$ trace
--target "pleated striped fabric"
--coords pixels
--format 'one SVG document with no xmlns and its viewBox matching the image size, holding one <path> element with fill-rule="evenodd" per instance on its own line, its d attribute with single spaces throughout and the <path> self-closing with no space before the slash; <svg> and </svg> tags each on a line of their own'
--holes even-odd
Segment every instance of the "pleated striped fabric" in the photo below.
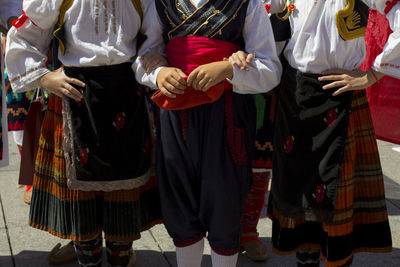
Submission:
<svg viewBox="0 0 400 267">
<path fill-rule="evenodd" d="M 34 176 L 29 225 L 35 228 L 47 231 L 55 236 L 76 241 L 89 240 L 95 238 L 103 230 L 108 241 L 130 242 L 141 237 L 139 233 L 161 222 L 161 216 L 158 191 L 155 178 L 151 178 L 149 182 L 143 186 L 129 190 L 122 190 L 110 192 L 87 192 L 76 190 L 70 190 L 67 186 L 63 146 L 63 128 L 61 99 L 51 95 L 46 113 L 43 120 Z"/>
<path fill-rule="evenodd" d="M 268 215 L 273 221 L 273 234 L 272 238 L 273 250 L 278 254 L 289 254 L 305 248 L 321 249 L 321 257 L 328 267 L 344 265 L 357 252 L 390 252 L 392 248 L 391 236 L 385 200 L 383 177 L 374 130 L 365 91 L 355 91 L 352 98 L 352 110 L 349 123 L 347 136 L 334 216 L 332 223 L 307 222 L 303 219 L 285 217 L 270 203 L 274 202 L 269 200 Z"/>
</svg>

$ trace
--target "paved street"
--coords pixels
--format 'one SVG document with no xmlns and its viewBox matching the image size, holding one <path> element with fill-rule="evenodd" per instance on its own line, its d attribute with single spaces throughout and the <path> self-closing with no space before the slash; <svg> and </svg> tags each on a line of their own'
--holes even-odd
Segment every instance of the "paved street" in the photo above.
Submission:
<svg viewBox="0 0 400 267">
<path fill-rule="evenodd" d="M 50 266 L 47 262 L 47 254 L 58 241 L 64 244 L 68 242 L 55 237 L 47 233 L 28 227 L 27 222 L 29 207 L 22 200 L 23 190 L 18 188 L 17 184 L 20 159 L 16 146 L 12 141 L 12 135 L 9 135 L 10 143 L 10 166 L 0 169 L 0 267 L 43 267 Z M 379 142 L 379 146 L 385 179 L 387 202 L 390 218 L 394 249 L 392 253 L 380 254 L 361 253 L 356 255 L 353 266 L 382 266 L 389 267 L 400 266 L 400 152 L 391 149 L 398 146 L 384 142 Z M 142 234 L 142 239 L 133 243 L 137 254 L 137 267 L 167 267 L 176 266 L 174 247 L 172 242 L 163 226 L 159 225 Z M 239 258 L 238 267 L 285 266 L 296 266 L 294 255 L 281 257 L 270 252 L 270 259 L 264 263 L 254 263 L 250 261 L 242 254 Z M 259 231 L 263 241 L 267 243 L 270 250 L 271 224 L 264 214 L 259 224 Z M 203 259 L 203 267 L 211 266 L 210 250 L 207 246 L 205 253 L 207 254 Z M 62 266 L 67 267 L 78 267 L 76 262 Z"/>
</svg>

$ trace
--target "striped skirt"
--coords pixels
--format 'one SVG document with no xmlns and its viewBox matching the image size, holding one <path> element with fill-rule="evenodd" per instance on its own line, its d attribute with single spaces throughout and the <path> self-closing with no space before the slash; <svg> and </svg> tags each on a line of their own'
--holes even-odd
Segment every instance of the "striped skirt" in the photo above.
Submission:
<svg viewBox="0 0 400 267">
<path fill-rule="evenodd" d="M 350 115 L 341 173 L 333 221 L 329 223 L 312 222 L 297 218 L 287 217 L 280 213 L 272 203 L 273 196 L 271 193 L 268 209 L 268 217 L 273 221 L 272 238 L 273 250 L 278 254 L 289 254 L 305 248 L 321 249 L 321 257 L 327 266 L 340 266 L 347 262 L 357 252 L 390 252 L 392 248 L 391 236 L 385 199 L 383 176 L 371 117 L 365 91 L 354 91 L 352 98 L 352 111 Z"/>
<path fill-rule="evenodd" d="M 63 128 L 61 99 L 55 96 L 51 96 L 47 110 L 43 120 L 35 169 L 29 223 L 32 227 L 46 231 L 58 237 L 78 241 L 90 240 L 94 238 L 104 230 L 106 240 L 113 241 L 128 242 L 140 238 L 140 232 L 145 230 L 160 222 L 161 215 L 159 197 L 155 177 L 151 179 L 143 186 L 129 190 L 123 190 L 108 192 L 99 192 L 93 191 L 87 192 L 68 189 L 67 184 L 63 146 Z"/>
</svg>

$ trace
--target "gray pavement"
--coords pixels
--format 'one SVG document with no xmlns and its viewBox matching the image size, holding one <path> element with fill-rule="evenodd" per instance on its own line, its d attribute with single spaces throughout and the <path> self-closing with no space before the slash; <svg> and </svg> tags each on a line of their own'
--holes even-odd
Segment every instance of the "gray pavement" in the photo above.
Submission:
<svg viewBox="0 0 400 267">
<path fill-rule="evenodd" d="M 17 184 L 20 159 L 19 154 L 10 134 L 10 166 L 0 169 L 0 267 L 43 267 L 52 266 L 47 263 L 47 254 L 57 242 L 65 244 L 69 241 L 59 239 L 45 232 L 34 229 L 27 226 L 29 206 L 22 202 L 23 189 L 19 189 Z M 381 254 L 361 253 L 356 255 L 353 266 L 361 267 L 368 266 L 374 267 L 383 266 L 391 267 L 400 266 L 400 153 L 391 149 L 396 145 L 384 142 L 378 142 L 385 179 L 385 185 L 394 249 L 392 253 Z M 137 267 L 176 267 L 175 248 L 163 225 L 159 225 L 143 233 L 142 238 L 133 244 L 137 254 Z M 294 256 L 278 256 L 270 252 L 270 259 L 264 263 L 255 263 L 248 260 L 244 255 L 240 255 L 237 267 L 286 266 L 296 266 Z M 271 222 L 263 215 L 259 224 L 259 230 L 261 238 L 270 248 Z M 210 248 L 206 246 L 202 267 L 211 267 Z M 78 267 L 77 263 L 62 265 L 68 267 Z"/>
</svg>

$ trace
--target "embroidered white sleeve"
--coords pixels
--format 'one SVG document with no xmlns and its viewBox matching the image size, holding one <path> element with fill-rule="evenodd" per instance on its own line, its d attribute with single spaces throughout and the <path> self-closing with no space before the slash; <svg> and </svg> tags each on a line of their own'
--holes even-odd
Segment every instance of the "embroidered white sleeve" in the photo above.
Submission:
<svg viewBox="0 0 400 267">
<path fill-rule="evenodd" d="M 58 18 L 59 10 L 62 0 L 52 1 L 47 0 L 39 1 L 26 0 L 24 3 L 24 9 L 28 18 L 22 26 L 18 28 L 13 28 L 8 32 L 6 55 L 5 60 L 12 88 L 17 92 L 35 89 L 38 85 L 38 79 L 48 72 L 45 64 L 47 60 L 47 54 L 52 36 L 52 32 Z"/>
<path fill-rule="evenodd" d="M 250 65 L 250 70 L 248 71 L 241 70 L 235 66 L 234 69 L 234 78 L 230 81 L 233 85 L 233 91 L 237 93 L 246 94 L 253 94 L 266 92 L 272 89 L 279 84 L 282 72 L 282 68 L 276 51 L 276 47 L 274 37 L 270 20 L 263 4 L 258 0 L 251 0 L 248 7 L 246 19 L 243 31 L 243 35 L 245 43 L 245 52 L 255 54 L 255 59 Z"/>
<path fill-rule="evenodd" d="M 142 1 L 143 5 L 144 13 L 144 18 L 142 26 L 143 33 L 148 37 L 138 52 L 138 56 L 134 62 L 131 68 L 135 71 L 136 80 L 140 83 L 149 87 L 153 89 L 157 89 L 157 84 L 156 82 L 157 76 L 162 67 L 160 67 L 150 73 L 146 73 L 143 67 L 142 61 L 138 58 L 143 55 L 149 52 L 155 51 L 161 53 L 162 55 L 165 49 L 165 45 L 162 36 L 162 25 L 155 7 L 154 1 Z"/>
<path fill-rule="evenodd" d="M 30 20 L 34 22 L 35 25 L 42 29 L 52 28 L 57 20 L 59 15 L 59 11 L 63 0 L 23 0 L 23 9 L 26 13 Z"/>
<path fill-rule="evenodd" d="M 389 37 L 387 43 L 386 43 L 382 52 L 376 59 L 373 66 L 374 69 L 385 74 L 393 77 L 400 78 L 400 3 L 397 3 L 387 15 L 391 28 L 393 32 Z"/>
</svg>

